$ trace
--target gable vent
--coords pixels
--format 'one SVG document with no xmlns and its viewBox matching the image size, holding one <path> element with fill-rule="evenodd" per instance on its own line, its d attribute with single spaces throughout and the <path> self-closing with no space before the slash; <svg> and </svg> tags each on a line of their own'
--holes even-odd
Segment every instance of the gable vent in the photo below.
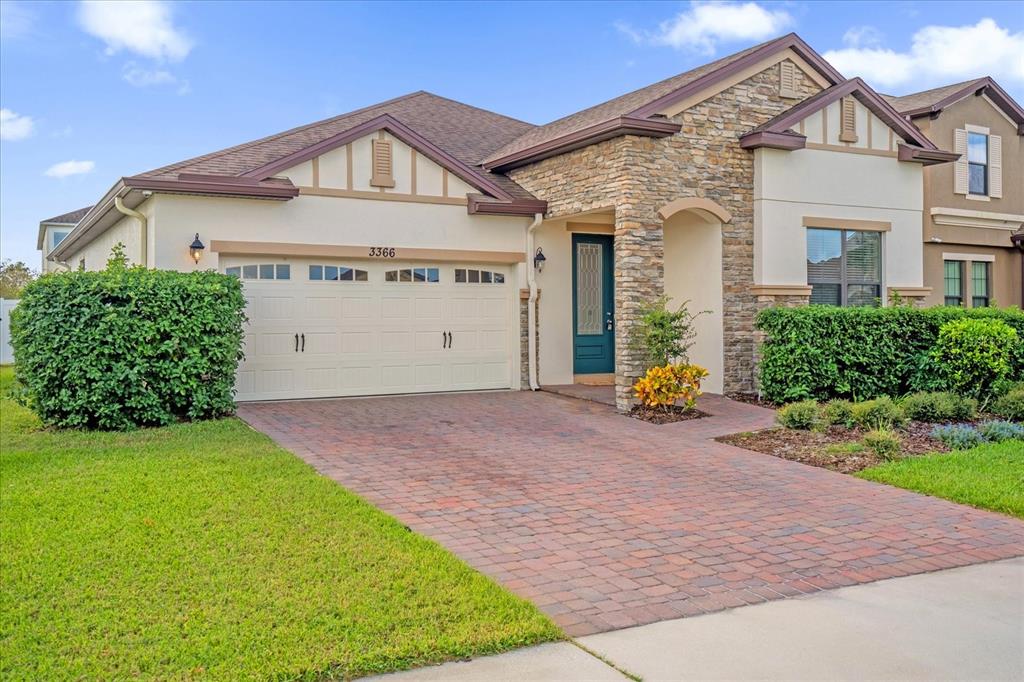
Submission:
<svg viewBox="0 0 1024 682">
<path fill-rule="evenodd" d="M 841 100 L 841 128 L 839 138 L 841 142 L 852 143 L 856 143 L 858 139 L 856 132 L 856 108 L 854 99 L 851 97 L 846 97 Z"/>
<path fill-rule="evenodd" d="M 394 187 L 392 145 L 390 141 L 381 139 L 376 139 L 372 141 L 372 173 L 370 181 L 370 186 L 381 187 Z"/>
<path fill-rule="evenodd" d="M 797 91 L 797 84 L 796 65 L 791 61 L 785 60 L 780 63 L 780 77 L 779 96 L 786 98 L 799 98 L 799 94 Z"/>
</svg>

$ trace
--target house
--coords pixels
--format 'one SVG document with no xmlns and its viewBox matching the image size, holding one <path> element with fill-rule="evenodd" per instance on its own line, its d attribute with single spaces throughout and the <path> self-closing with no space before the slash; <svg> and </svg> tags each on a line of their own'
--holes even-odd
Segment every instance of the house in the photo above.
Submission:
<svg viewBox="0 0 1024 682">
<path fill-rule="evenodd" d="M 631 384 L 644 367 L 629 338 L 644 304 L 663 294 L 710 314 L 701 316 L 691 360 L 710 369 L 706 390 L 739 393 L 755 390 L 755 313 L 765 306 L 820 301 L 848 305 L 885 303 L 893 292 L 914 299 L 926 297 L 922 235 L 924 168 L 955 161 L 956 153 L 944 151 L 859 78 L 846 79 L 799 37 L 791 33 L 539 127 L 422 91 L 319 122 L 118 180 L 48 256 L 71 267 L 101 268 L 118 241 L 137 264 L 185 270 L 212 268 L 242 278 L 250 317 L 237 385 L 238 399 L 247 400 L 530 387 L 579 381 L 615 383 L 619 408 L 631 405 Z"/>
<path fill-rule="evenodd" d="M 992 79 L 985 77 L 887 100 L 936 144 L 961 154 L 957 162 L 925 169 L 924 220 L 924 283 L 933 290 L 925 299 L 925 303 L 973 307 L 993 305 L 1024 305 L 1022 251 L 1010 240 L 1024 228 L 1024 109 Z"/>
<path fill-rule="evenodd" d="M 44 274 L 61 268 L 56 261 L 49 258 L 50 254 L 68 235 L 75 226 L 88 212 L 93 206 L 89 206 L 43 220 L 39 224 L 37 243 L 37 248 L 42 253 L 40 273 Z"/>
</svg>

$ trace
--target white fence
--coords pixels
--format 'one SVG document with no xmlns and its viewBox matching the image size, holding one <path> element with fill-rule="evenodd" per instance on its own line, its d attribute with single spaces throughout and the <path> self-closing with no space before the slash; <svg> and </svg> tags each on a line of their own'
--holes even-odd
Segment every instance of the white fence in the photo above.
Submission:
<svg viewBox="0 0 1024 682">
<path fill-rule="evenodd" d="M 12 349 L 10 345 L 10 313 L 18 304 L 19 300 L 12 300 L 0 299 L 0 364 L 10 364 L 14 362 L 14 358 Z"/>
</svg>

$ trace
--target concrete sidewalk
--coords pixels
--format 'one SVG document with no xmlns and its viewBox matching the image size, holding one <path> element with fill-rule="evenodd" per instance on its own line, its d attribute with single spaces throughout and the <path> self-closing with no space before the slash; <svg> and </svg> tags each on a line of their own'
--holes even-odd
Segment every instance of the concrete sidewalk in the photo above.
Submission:
<svg viewBox="0 0 1024 682">
<path fill-rule="evenodd" d="M 739 608 L 708 615 L 668 621 L 578 638 L 581 645 L 617 667 L 645 680 L 867 680 L 1024 680 L 1024 557 L 827 591 L 805 597 Z M 384 676 L 390 682 L 413 682 L 431 680 L 625 680 L 620 672 L 568 642 L 524 649 L 506 654 Z"/>
</svg>

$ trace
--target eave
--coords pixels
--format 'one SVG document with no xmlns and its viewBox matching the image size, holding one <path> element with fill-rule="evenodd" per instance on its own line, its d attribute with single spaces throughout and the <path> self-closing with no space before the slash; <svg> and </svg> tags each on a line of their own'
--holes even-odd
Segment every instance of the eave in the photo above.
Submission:
<svg viewBox="0 0 1024 682">
<path fill-rule="evenodd" d="M 922 165 L 927 166 L 953 162 L 960 158 L 961 154 L 937 149 L 926 149 L 919 147 L 900 143 L 898 146 L 898 160 L 921 163 Z"/>
<path fill-rule="evenodd" d="M 807 137 L 790 131 L 776 132 L 762 130 L 748 133 L 740 137 L 740 146 L 744 149 L 770 148 L 791 151 L 805 148 Z"/>
<path fill-rule="evenodd" d="M 1024 135 L 1024 109 L 990 77 L 985 77 L 969 84 L 963 88 L 930 105 L 907 110 L 900 112 L 905 116 L 911 119 L 925 117 L 936 118 L 948 107 L 971 95 L 977 96 L 984 95 L 997 107 L 1016 124 L 1016 131 L 1018 135 Z"/>
<path fill-rule="evenodd" d="M 494 200 L 479 194 L 470 194 L 468 198 L 468 213 L 474 215 L 533 216 L 538 213 L 545 213 L 547 209 L 547 201 L 532 199 L 515 199 L 507 201 Z"/>
<path fill-rule="evenodd" d="M 633 135 L 658 138 L 672 135 L 679 132 L 682 125 L 666 120 L 621 116 L 562 136 L 520 151 L 485 163 L 484 168 L 496 172 L 503 172 L 606 140 L 626 135 Z"/>
</svg>

